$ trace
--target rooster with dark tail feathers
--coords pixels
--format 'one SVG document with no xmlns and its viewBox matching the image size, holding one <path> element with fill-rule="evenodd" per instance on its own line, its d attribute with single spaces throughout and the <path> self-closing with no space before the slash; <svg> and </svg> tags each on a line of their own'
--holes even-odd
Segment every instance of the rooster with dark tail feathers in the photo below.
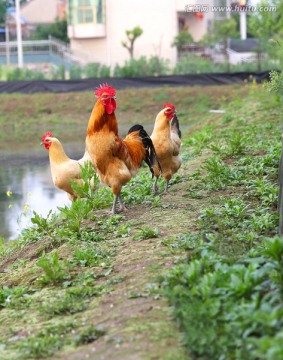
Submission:
<svg viewBox="0 0 283 360">
<path fill-rule="evenodd" d="M 111 213 L 115 215 L 117 202 L 119 200 L 121 212 L 126 209 L 120 194 L 122 188 L 132 177 L 136 175 L 141 165 L 143 160 L 147 163 L 152 174 L 155 166 L 161 170 L 152 141 L 149 136 L 141 125 L 135 125 L 129 131 L 125 139 L 122 139 L 118 134 L 118 123 L 115 115 L 116 105 L 116 93 L 115 89 L 107 84 L 102 84 L 95 92 L 97 100 L 94 106 L 89 120 L 86 141 L 86 148 L 97 171 L 97 173 L 101 181 L 110 187 L 114 195 L 114 199 Z"/>
</svg>

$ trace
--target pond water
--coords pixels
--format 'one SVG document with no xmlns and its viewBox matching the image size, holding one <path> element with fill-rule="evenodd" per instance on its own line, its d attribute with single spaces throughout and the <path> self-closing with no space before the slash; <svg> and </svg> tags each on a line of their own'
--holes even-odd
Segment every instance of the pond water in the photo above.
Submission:
<svg viewBox="0 0 283 360">
<path fill-rule="evenodd" d="M 0 151 L 0 235 L 4 240 L 15 239 L 23 229 L 31 224 L 30 220 L 34 211 L 46 218 L 50 210 L 56 211 L 58 206 L 68 205 L 71 203 L 68 198 L 66 193 L 54 187 L 51 176 L 48 153 L 42 146 L 35 150 L 26 150 L 18 149 L 13 152 Z M 66 153 L 73 159 L 78 159 L 84 154 L 84 143 L 69 143 L 64 145 Z M 9 197 L 6 192 L 11 192 Z"/>
</svg>

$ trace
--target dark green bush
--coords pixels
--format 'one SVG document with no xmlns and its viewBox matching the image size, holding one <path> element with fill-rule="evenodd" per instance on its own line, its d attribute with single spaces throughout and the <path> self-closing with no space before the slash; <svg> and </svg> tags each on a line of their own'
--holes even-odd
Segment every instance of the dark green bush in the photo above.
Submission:
<svg viewBox="0 0 283 360">
<path fill-rule="evenodd" d="M 111 67 L 106 65 L 102 65 L 100 68 L 99 75 L 99 77 L 108 78 L 112 77 L 111 76 Z"/>
<path fill-rule="evenodd" d="M 80 66 L 74 65 L 73 64 L 70 68 L 69 75 L 71 80 L 72 79 L 80 79 L 82 78 L 83 70 Z"/>
<path fill-rule="evenodd" d="M 187 57 L 182 57 L 177 63 L 173 70 L 174 75 L 175 74 L 187 74 L 206 73 L 217 72 L 226 71 L 225 64 L 217 65 L 214 64 L 212 60 L 208 59 L 206 59 L 196 56 L 189 56 Z"/>
<path fill-rule="evenodd" d="M 167 60 L 156 57 L 158 56 L 153 56 L 148 59 L 144 56 L 143 56 L 138 59 L 132 59 L 128 61 L 127 60 L 123 66 L 117 64 L 114 69 L 114 76 L 119 77 L 132 77 L 153 76 L 170 73 L 169 65 Z"/>
<path fill-rule="evenodd" d="M 8 73 L 7 78 L 8 81 L 27 80 L 41 80 L 45 79 L 45 78 L 44 74 L 40 71 L 32 70 L 25 68 L 15 68 Z"/>
<path fill-rule="evenodd" d="M 57 80 L 55 79 L 61 80 L 65 80 L 66 75 L 65 72 L 65 66 L 64 64 L 60 64 L 58 68 L 52 70 L 52 75 L 51 73 L 52 79 Z"/>
<path fill-rule="evenodd" d="M 100 65 L 97 63 L 88 63 L 84 68 L 84 72 L 86 77 L 89 78 L 96 78 L 98 77 Z"/>
<path fill-rule="evenodd" d="M 282 267 L 283 245 L 282 239 L 277 237 L 265 239 L 263 250 L 253 250 L 234 264 L 230 264 L 226 258 L 218 255 L 213 251 L 213 242 L 209 245 L 202 243 L 198 248 L 197 252 L 191 256 L 189 263 L 176 266 L 163 280 L 167 296 L 174 307 L 176 316 L 184 334 L 184 341 L 189 351 L 194 354 L 197 359 L 236 359 L 240 360 L 257 359 L 280 359 L 282 355 L 282 341 L 283 311 L 283 274 Z"/>
</svg>

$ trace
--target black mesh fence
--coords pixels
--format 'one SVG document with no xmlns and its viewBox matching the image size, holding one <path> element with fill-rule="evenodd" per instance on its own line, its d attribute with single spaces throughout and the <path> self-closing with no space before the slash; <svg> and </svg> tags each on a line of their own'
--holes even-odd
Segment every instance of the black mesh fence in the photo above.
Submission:
<svg viewBox="0 0 283 360">
<path fill-rule="evenodd" d="M 134 88 L 148 88 L 166 86 L 177 86 L 218 85 L 250 82 L 255 81 L 259 83 L 265 80 L 269 80 L 269 71 L 263 72 L 249 72 L 227 73 L 194 74 L 150 77 L 128 78 L 93 78 L 73 80 L 44 80 L 22 81 L 12 81 L 0 82 L 0 93 L 26 93 L 49 92 L 53 92 L 57 93 L 64 92 L 77 92 L 93 90 L 101 84 L 106 82 L 117 89 Z"/>
</svg>

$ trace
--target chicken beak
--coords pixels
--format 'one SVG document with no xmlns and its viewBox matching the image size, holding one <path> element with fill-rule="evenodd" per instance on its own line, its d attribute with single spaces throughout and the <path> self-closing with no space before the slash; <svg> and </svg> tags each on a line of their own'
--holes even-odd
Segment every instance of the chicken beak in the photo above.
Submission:
<svg viewBox="0 0 283 360">
<path fill-rule="evenodd" d="M 43 142 L 41 142 L 40 145 L 41 147 L 43 144 Z"/>
</svg>

